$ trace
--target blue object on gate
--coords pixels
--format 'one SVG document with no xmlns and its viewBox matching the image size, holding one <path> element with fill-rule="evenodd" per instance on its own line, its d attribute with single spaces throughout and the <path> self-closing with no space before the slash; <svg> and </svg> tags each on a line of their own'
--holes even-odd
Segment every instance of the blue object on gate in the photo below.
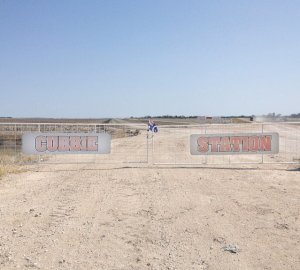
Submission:
<svg viewBox="0 0 300 270">
<path fill-rule="evenodd" d="M 156 125 L 153 120 L 150 119 L 148 123 L 148 131 L 154 132 L 154 133 L 158 132 L 158 129 Z"/>
</svg>

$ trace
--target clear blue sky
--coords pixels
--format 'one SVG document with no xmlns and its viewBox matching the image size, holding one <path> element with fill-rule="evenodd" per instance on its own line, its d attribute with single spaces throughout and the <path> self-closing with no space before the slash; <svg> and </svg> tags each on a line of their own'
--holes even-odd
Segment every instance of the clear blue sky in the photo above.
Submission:
<svg viewBox="0 0 300 270">
<path fill-rule="evenodd" d="M 71 0 L 67 1 L 57 0 L 40 1 L 34 0 L 0 0 L 0 116 L 27 117 L 120 117 L 167 114 L 176 115 L 228 115 L 278 113 L 287 114 L 300 112 L 300 0 L 283 0 L 216 1 L 134 0 L 81 1 Z"/>
</svg>

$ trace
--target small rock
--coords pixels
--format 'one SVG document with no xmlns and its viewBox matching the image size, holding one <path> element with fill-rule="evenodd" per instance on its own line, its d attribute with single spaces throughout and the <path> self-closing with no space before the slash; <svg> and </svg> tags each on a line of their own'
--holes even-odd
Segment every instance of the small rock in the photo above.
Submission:
<svg viewBox="0 0 300 270">
<path fill-rule="evenodd" d="M 223 250 L 226 251 L 230 252 L 231 253 L 238 253 L 240 250 L 238 246 L 233 244 L 230 244 L 223 246 Z"/>
<path fill-rule="evenodd" d="M 214 236 L 213 241 L 222 244 L 220 243 L 225 243 L 225 239 L 222 237 L 215 237 Z"/>
<path fill-rule="evenodd" d="M 289 230 L 289 228 L 288 224 L 284 223 L 276 223 L 274 226 L 275 228 L 285 230 Z"/>
</svg>

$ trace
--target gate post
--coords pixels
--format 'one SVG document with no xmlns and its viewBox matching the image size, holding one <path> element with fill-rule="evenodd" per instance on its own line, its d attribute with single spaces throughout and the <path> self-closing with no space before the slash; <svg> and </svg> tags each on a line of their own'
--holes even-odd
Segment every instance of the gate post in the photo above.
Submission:
<svg viewBox="0 0 300 270">
<path fill-rule="evenodd" d="M 261 161 L 262 165 L 264 162 L 264 154 L 262 151 Z M 261 127 L 262 134 L 263 136 L 264 130 L 264 125 L 262 122 L 262 129 Z"/>
</svg>

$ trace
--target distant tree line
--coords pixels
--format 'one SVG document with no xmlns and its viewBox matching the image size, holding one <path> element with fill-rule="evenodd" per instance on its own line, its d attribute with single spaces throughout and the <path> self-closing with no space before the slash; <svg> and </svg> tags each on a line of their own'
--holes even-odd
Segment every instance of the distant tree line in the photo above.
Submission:
<svg viewBox="0 0 300 270">
<path fill-rule="evenodd" d="M 145 119 L 152 118 L 173 118 L 171 119 L 176 118 L 181 119 L 192 118 L 196 118 L 199 116 L 193 116 L 177 115 L 164 115 L 156 116 L 152 116 L 146 115 L 148 116 L 144 116 L 140 118 L 147 118 Z"/>
<path fill-rule="evenodd" d="M 282 117 L 295 118 L 300 118 L 300 113 L 287 115 L 283 115 L 274 113 L 268 113 L 267 115 L 263 115 L 264 117 L 271 118 L 278 118 Z"/>
<path fill-rule="evenodd" d="M 135 117 L 131 116 L 130 118 L 147 119 L 151 118 L 155 118 L 159 119 L 159 118 L 178 119 L 197 118 L 202 116 L 189 115 L 191 116 L 179 115 L 170 115 L 166 114 L 168 115 L 164 115 L 152 116 L 148 115 L 141 117 Z M 263 117 L 272 118 L 288 117 L 295 118 L 300 118 L 300 113 L 288 115 L 285 115 L 277 114 L 273 112 L 274 113 L 269 113 L 265 115 L 262 115 Z M 222 118 L 252 118 L 256 116 L 254 115 L 231 115 L 227 116 L 219 116 Z"/>
<path fill-rule="evenodd" d="M 300 113 L 296 114 L 291 114 L 290 117 L 293 118 L 300 118 Z"/>
<path fill-rule="evenodd" d="M 199 116 L 191 115 L 193 116 L 177 115 L 164 115 L 154 116 L 146 115 L 148 116 L 138 117 L 134 117 L 132 116 L 131 118 L 147 119 L 152 118 L 160 118 L 177 119 L 189 119 L 201 117 L 205 117 L 203 116 Z M 220 116 L 220 118 L 249 118 L 254 116 L 249 116 L 241 115 L 239 116 Z M 210 116 L 205 116 L 208 117 Z"/>
</svg>

